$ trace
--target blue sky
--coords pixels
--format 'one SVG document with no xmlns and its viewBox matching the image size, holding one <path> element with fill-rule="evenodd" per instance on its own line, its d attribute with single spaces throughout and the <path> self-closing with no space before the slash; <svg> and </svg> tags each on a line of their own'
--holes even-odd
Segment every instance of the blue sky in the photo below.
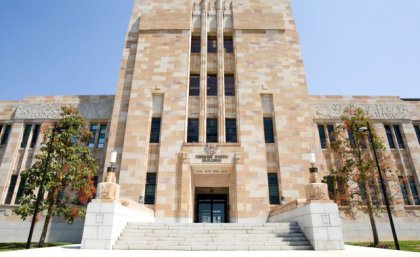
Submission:
<svg viewBox="0 0 420 257">
<path fill-rule="evenodd" d="M 0 0 L 0 100 L 16 100 L 33 95 L 114 94 L 125 35 L 133 0 Z M 292 6 L 299 33 L 310 94 L 355 95 L 395 95 L 420 98 L 420 0 L 292 0 Z"/>
</svg>

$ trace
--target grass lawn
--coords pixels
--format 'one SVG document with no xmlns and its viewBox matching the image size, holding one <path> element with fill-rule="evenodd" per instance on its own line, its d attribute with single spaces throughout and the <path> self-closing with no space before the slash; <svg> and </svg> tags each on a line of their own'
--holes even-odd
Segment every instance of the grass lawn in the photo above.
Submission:
<svg viewBox="0 0 420 257">
<path fill-rule="evenodd" d="M 400 250 L 415 252 L 420 252 L 420 241 L 399 241 L 400 246 Z M 380 248 L 395 249 L 394 242 L 387 241 L 385 242 L 380 242 Z M 351 243 L 346 243 L 348 244 L 358 246 L 364 246 L 373 247 L 371 242 L 353 242 Z"/>
<path fill-rule="evenodd" d="M 22 250 L 26 249 L 26 243 L 0 243 L 0 252 L 3 251 L 7 251 Z M 52 247 L 54 246 L 69 245 L 73 243 L 57 242 L 59 243 L 46 243 L 46 247 Z M 38 243 L 32 243 L 31 247 L 34 248 L 38 247 L 35 245 Z"/>
</svg>

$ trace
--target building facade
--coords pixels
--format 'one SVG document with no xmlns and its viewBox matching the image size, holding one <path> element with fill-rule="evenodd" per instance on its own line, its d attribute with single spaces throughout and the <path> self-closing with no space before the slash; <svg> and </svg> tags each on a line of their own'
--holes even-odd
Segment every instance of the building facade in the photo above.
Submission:
<svg viewBox="0 0 420 257">
<path fill-rule="evenodd" d="M 334 167 L 334 157 L 326 150 L 332 129 L 340 122 L 339 116 L 348 105 L 359 106 L 368 111 L 379 133 L 388 143 L 388 150 L 395 164 L 393 168 L 399 179 L 399 184 L 387 184 L 395 196 L 391 202 L 401 230 L 407 231 L 407 238 L 418 238 L 420 234 L 412 231 L 420 222 L 419 178 L 420 174 L 420 100 L 395 97 L 372 97 L 312 96 L 308 94 L 296 27 L 288 0 L 136 0 L 126 37 L 117 88 L 115 96 L 30 97 L 20 101 L 0 102 L 0 204 L 0 222 L 14 223 L 18 218 L 10 211 L 17 202 L 23 183 L 18 174 L 30 166 L 39 148 L 43 128 L 58 118 L 61 105 L 76 105 L 88 120 L 94 136 L 89 144 L 100 166 L 97 177 L 101 182 L 108 166 L 111 151 L 116 150 L 118 154 L 116 166 L 118 182 L 121 186 L 121 196 L 153 208 L 157 221 L 175 223 L 210 222 L 265 223 L 271 210 L 286 202 L 305 197 L 304 187 L 308 182 L 309 163 L 305 157 L 308 152 L 316 151 L 322 176 Z M 358 239 L 366 232 L 366 218 L 362 215 L 355 221 L 342 212 L 345 234 L 347 240 Z M 387 217 L 377 218 L 386 224 Z M 371 190 L 379 190 L 376 182 Z"/>
</svg>

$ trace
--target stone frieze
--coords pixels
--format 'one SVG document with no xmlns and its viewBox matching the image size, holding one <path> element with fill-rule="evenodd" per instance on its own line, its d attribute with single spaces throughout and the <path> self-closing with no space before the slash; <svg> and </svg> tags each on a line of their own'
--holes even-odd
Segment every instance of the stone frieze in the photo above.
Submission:
<svg viewBox="0 0 420 257">
<path fill-rule="evenodd" d="M 59 119 L 60 115 L 61 107 L 67 105 L 76 106 L 79 110 L 83 117 L 89 120 L 94 119 L 108 119 L 112 116 L 113 100 L 102 101 L 85 103 L 73 103 L 69 104 L 53 103 L 47 103 L 23 104 L 17 107 L 14 119 Z"/>
<path fill-rule="evenodd" d="M 354 108 L 360 107 L 366 111 L 371 119 L 385 120 L 389 119 L 394 120 L 403 120 L 410 119 L 409 111 L 408 107 L 404 104 L 390 104 L 386 103 L 376 104 L 354 104 L 332 103 L 318 103 L 312 105 L 313 113 L 315 119 L 339 119 L 344 110 L 349 107 Z"/>
</svg>

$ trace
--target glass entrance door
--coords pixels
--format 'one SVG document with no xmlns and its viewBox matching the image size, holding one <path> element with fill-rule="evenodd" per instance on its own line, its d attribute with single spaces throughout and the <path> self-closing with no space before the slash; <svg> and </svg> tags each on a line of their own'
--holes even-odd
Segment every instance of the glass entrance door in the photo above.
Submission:
<svg viewBox="0 0 420 257">
<path fill-rule="evenodd" d="M 196 194 L 196 213 L 195 222 L 200 223 L 224 223 L 228 222 L 227 215 L 227 194 Z"/>
</svg>

